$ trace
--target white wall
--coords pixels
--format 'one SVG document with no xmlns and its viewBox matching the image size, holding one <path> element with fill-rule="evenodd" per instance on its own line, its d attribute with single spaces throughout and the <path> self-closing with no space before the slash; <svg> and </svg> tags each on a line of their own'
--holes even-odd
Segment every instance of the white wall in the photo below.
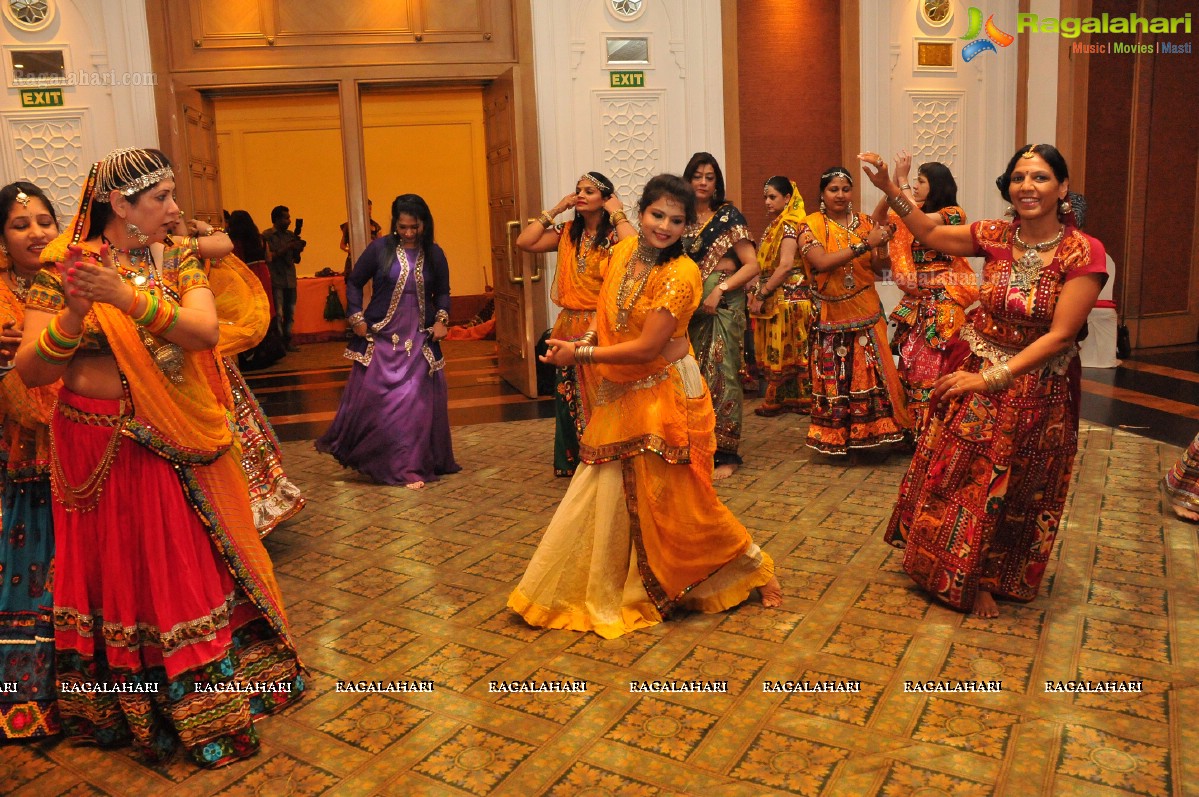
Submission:
<svg viewBox="0 0 1199 797">
<path fill-rule="evenodd" d="M 48 27 L 36 32 L 21 31 L 6 19 L 0 23 L 0 43 L 3 47 L 2 72 L 4 89 L 0 103 L 0 186 L 21 178 L 31 181 L 47 192 L 58 208 L 61 221 L 66 222 L 77 207 L 79 190 L 92 163 L 112 149 L 124 146 L 158 147 L 152 71 L 144 0 L 52 0 L 54 15 Z M 76 86 L 63 86 L 64 106 L 40 109 L 22 109 L 19 88 L 10 86 L 12 73 L 11 47 L 23 48 L 63 48 L 66 52 L 67 70 L 83 76 Z"/>
<path fill-rule="evenodd" d="M 983 52 L 967 64 L 960 58 L 968 25 L 967 4 L 953 2 L 954 16 L 947 26 L 935 29 L 921 18 L 918 0 L 861 0 L 860 31 L 861 74 L 861 146 L 891 158 L 902 147 L 914 153 L 912 177 L 918 164 L 935 159 L 951 168 L 959 187 L 958 200 L 970 220 L 999 217 L 1006 207 L 994 183 L 1019 143 L 1015 139 L 1018 40 L 996 52 Z M 1030 127 L 1052 143 L 1056 116 L 1056 49 L 1051 53 L 1038 51 L 1037 58 L 1054 58 L 1053 70 L 1029 72 L 1037 77 L 1030 89 Z M 925 71 L 916 66 L 917 43 L 920 39 L 953 43 L 953 68 L 943 71 Z M 1009 34 L 1016 35 L 1016 3 L 987 5 L 985 15 L 994 14 L 996 26 Z M 862 175 L 858 195 L 868 213 L 881 195 Z M 887 311 L 898 301 L 900 293 L 893 285 L 878 285 Z M 1057 1 L 1033 0 L 1033 6 L 1056 7 Z M 1057 47 L 1058 38 L 1045 35 L 1046 47 Z"/>
<path fill-rule="evenodd" d="M 724 160 L 724 124 L 720 0 L 646 0 L 643 14 L 634 21 L 619 20 L 607 10 L 608 0 L 532 0 L 534 59 L 539 130 L 543 204 L 549 208 L 573 188 L 580 173 L 597 169 L 611 178 L 627 208 L 632 211 L 647 178 L 664 171 L 680 173 L 693 151 L 706 150 Z M 605 34 L 647 35 L 650 39 L 650 65 L 621 67 L 645 71 L 645 88 L 611 88 L 605 62 Z M 547 305 L 551 322 L 558 308 L 547 301 Z M 552 275 L 554 255 L 546 258 Z"/>
</svg>

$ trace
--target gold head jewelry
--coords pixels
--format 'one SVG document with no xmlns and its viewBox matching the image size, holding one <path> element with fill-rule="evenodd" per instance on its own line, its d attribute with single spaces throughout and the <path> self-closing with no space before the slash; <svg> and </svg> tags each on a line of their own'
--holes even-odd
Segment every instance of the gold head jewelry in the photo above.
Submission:
<svg viewBox="0 0 1199 797">
<path fill-rule="evenodd" d="M 93 198 L 99 202 L 108 202 L 110 193 L 115 190 L 128 197 L 167 179 L 173 179 L 174 174 L 170 165 L 147 150 L 139 148 L 117 149 L 108 154 L 98 165 Z"/>
<path fill-rule="evenodd" d="M 31 197 L 24 192 L 25 191 L 19 189 L 16 195 L 15 200 L 20 203 L 27 209 L 31 198 Z"/>
<path fill-rule="evenodd" d="M 606 186 L 590 173 L 583 173 L 579 179 L 580 181 L 585 180 L 591 183 L 598 190 L 603 191 L 607 190 L 607 186 Z"/>
<path fill-rule="evenodd" d="M 1035 147 L 1038 145 L 1029 145 L 1027 149 L 1021 154 L 1021 158 L 1026 159 L 1030 159 L 1036 156 Z"/>
</svg>

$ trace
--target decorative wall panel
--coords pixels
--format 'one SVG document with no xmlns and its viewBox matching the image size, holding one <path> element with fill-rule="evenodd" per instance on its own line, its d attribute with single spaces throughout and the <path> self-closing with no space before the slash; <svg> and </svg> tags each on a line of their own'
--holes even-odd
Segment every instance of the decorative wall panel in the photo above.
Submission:
<svg viewBox="0 0 1199 797">
<path fill-rule="evenodd" d="M 663 112 L 664 92 L 596 92 L 596 128 L 600 138 L 594 151 L 603 153 L 602 171 L 612 179 L 619 197 L 629 206 L 636 201 L 649 177 L 664 170 L 665 121 Z"/>
<path fill-rule="evenodd" d="M 5 150 L 7 172 L 16 179 L 24 179 L 34 183 L 44 190 L 54 203 L 60 220 L 69 220 L 77 208 L 80 191 L 91 162 L 85 138 L 87 110 L 74 110 L 52 114 L 12 112 L 3 113 L 3 136 L 10 144 Z"/>
<path fill-rule="evenodd" d="M 929 161 L 939 161 L 952 170 L 960 160 L 964 114 L 964 93 L 954 92 L 909 92 L 911 104 L 910 116 L 913 163 L 917 165 Z"/>
</svg>

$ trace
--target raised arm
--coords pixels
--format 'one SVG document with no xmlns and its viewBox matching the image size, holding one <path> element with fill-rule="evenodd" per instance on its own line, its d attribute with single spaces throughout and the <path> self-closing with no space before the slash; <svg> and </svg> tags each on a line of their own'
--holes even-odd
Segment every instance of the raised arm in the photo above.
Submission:
<svg viewBox="0 0 1199 797">
<path fill-rule="evenodd" d="M 553 224 L 553 219 L 575 205 L 576 193 L 572 192 L 562 198 L 552 209 L 543 211 L 537 219 L 530 220 L 517 237 L 515 243 L 522 250 L 531 253 L 545 253 L 556 251 L 560 238 L 560 234 Z"/>
<path fill-rule="evenodd" d="M 884 193 L 888 202 L 918 241 L 928 247 L 952 256 L 975 256 L 974 243 L 969 227 L 964 225 L 945 225 L 934 222 L 930 215 L 915 210 L 915 204 L 910 195 L 905 195 L 889 174 L 888 168 L 882 157 L 874 153 L 866 152 L 858 156 L 864 165 L 864 171 L 872 183 Z"/>
</svg>

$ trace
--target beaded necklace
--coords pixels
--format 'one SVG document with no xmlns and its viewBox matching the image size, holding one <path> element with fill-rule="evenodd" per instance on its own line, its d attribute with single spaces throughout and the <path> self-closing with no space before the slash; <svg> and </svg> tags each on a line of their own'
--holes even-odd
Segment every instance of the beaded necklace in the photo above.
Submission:
<svg viewBox="0 0 1199 797">
<path fill-rule="evenodd" d="M 830 226 L 835 226 L 843 230 L 849 238 L 856 238 L 859 243 L 866 243 L 855 231 L 860 226 L 861 222 L 857 214 L 851 213 L 848 227 L 841 224 L 827 213 L 822 211 L 826 221 L 826 232 Z M 852 273 L 852 264 L 855 257 L 841 267 L 844 272 L 843 285 L 848 290 L 853 290 L 856 286 L 856 281 Z M 825 250 L 828 251 L 829 237 L 826 233 Z M 850 246 L 854 245 L 851 240 Z"/>
<path fill-rule="evenodd" d="M 629 318 L 633 307 L 640 297 L 657 262 L 661 251 L 639 238 L 637 250 L 627 265 L 617 293 L 616 303 L 618 309 L 615 326 L 616 331 L 627 331 Z M 635 288 L 632 277 L 637 262 L 645 265 L 643 273 L 636 281 Z"/>
</svg>

